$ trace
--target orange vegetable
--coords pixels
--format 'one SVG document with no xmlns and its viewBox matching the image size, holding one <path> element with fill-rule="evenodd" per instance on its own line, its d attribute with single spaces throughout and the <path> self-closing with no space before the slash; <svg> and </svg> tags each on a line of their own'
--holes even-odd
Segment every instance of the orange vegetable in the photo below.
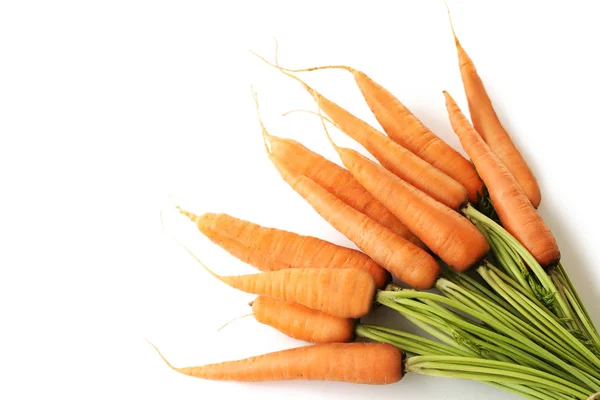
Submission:
<svg viewBox="0 0 600 400">
<path fill-rule="evenodd" d="M 506 166 L 535 208 L 539 206 L 541 199 L 541 192 L 536 179 L 525 160 L 502 125 L 495 111 L 481 79 L 471 59 L 460 44 L 450 20 L 457 51 L 460 71 L 471 117 L 474 128 L 482 137 L 501 162 Z"/>
<path fill-rule="evenodd" d="M 257 321 L 270 326 L 293 338 L 313 343 L 349 342 L 353 339 L 355 320 L 347 318 L 341 318 L 316 310 L 311 309 L 296 303 L 292 303 L 265 296 L 259 296 L 252 304 L 253 315 Z"/>
<path fill-rule="evenodd" d="M 403 364 L 401 350 L 391 345 L 383 343 L 341 343 L 317 344 L 279 351 L 249 358 L 195 367 L 188 367 L 178 368 L 171 365 L 155 346 L 150 343 L 169 367 L 178 372 L 189 376 L 204 379 L 251 382 L 262 381 L 305 380 L 335 381 L 359 384 L 370 384 L 374 385 L 389 384 L 401 381 L 403 374 Z"/>
<path fill-rule="evenodd" d="M 446 104 L 452 126 L 458 136 L 463 147 L 470 157 L 488 189 L 492 203 L 505 229 L 511 233 L 536 259 L 543 266 L 550 266 L 560 261 L 560 251 L 552 233 L 541 217 L 533 206 L 512 174 L 480 136 L 463 114 L 449 93 L 445 92 Z"/>
<path fill-rule="evenodd" d="M 239 259 L 263 271 L 272 271 L 290 268 L 326 267 L 331 268 L 353 268 L 360 269 L 370 274 L 376 282 L 377 287 L 383 287 L 389 279 L 389 273 L 362 252 L 335 244 L 310 236 L 304 236 L 291 232 L 262 226 L 224 214 L 205 213 L 201 217 L 180 208 L 181 213 L 187 216 L 198 226 L 199 230 L 211 240 Z"/>
<path fill-rule="evenodd" d="M 491 248 L 485 238 L 473 224 L 459 213 L 434 199 L 396 176 L 381 166 L 354 150 L 337 146 L 327 134 L 332 144 L 339 155 L 343 163 L 358 181 L 396 216 L 436 254 L 447 264 L 454 269 L 460 271 L 466 270 L 484 258 Z M 327 131 L 323 121 L 324 130 Z"/>
</svg>

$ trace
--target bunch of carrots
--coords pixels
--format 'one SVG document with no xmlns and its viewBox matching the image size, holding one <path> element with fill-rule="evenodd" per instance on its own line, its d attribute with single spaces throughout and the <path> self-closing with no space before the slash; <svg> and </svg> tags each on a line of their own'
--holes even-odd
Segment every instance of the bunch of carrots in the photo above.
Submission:
<svg viewBox="0 0 600 400">
<path fill-rule="evenodd" d="M 315 101 L 324 131 L 344 168 L 298 142 L 270 134 L 261 119 L 255 93 L 256 107 L 266 154 L 284 182 L 313 208 L 319 215 L 358 247 L 358 251 L 314 237 L 263 226 L 225 214 L 204 213 L 200 215 L 178 208 L 206 237 L 235 257 L 257 268 L 260 273 L 237 276 L 219 276 L 185 248 L 212 276 L 235 289 L 258 295 L 251 304 L 253 318 L 309 345 L 246 359 L 196 367 L 177 368 L 162 359 L 174 370 L 198 378 L 243 381 L 288 380 L 294 379 L 343 381 L 360 384 L 391 384 L 410 373 L 477 380 L 533 400 L 592 399 L 600 389 L 600 336 L 566 272 L 556 240 L 537 210 L 542 195 L 534 175 L 500 122 L 473 63 L 461 45 L 452 26 L 462 80 L 469 107 L 470 121 L 448 92 L 444 92 L 448 117 L 469 160 L 433 133 L 392 94 L 363 72 L 345 65 L 294 69 L 284 68 L 259 56 L 263 61 L 298 82 Z M 300 79 L 298 73 L 337 68 L 350 73 L 383 132 L 345 110 Z M 360 320 L 371 311 L 375 303 L 395 310 L 437 340 L 381 326 L 361 324 Z M 337 145 L 328 133 L 328 126 L 337 128 L 361 145 L 377 162 L 355 150 Z"/>
</svg>

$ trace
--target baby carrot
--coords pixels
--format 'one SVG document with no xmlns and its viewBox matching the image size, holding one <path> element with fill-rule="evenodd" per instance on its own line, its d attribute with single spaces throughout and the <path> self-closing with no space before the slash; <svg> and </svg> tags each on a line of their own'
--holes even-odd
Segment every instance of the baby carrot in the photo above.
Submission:
<svg viewBox="0 0 600 400">
<path fill-rule="evenodd" d="M 256 320 L 272 327 L 290 337 L 312 343 L 350 342 L 354 336 L 354 330 L 355 320 L 347 318 L 341 318 L 316 310 L 311 309 L 296 303 L 288 302 L 265 296 L 259 296 L 252 303 L 252 311 Z"/>
<path fill-rule="evenodd" d="M 474 128 L 482 137 L 501 162 L 506 166 L 535 208 L 539 206 L 541 199 L 541 192 L 537 180 L 526 162 L 500 121 L 473 62 L 460 43 L 450 19 L 450 23 L 458 55 L 459 67 L 468 104 L 470 115 Z"/>
<path fill-rule="evenodd" d="M 363 270 L 371 275 L 379 288 L 383 287 L 389 279 L 389 273 L 362 252 L 349 248 L 337 245 L 315 237 L 301 235 L 291 232 L 263 226 L 225 214 L 205 213 L 199 216 L 180 208 L 180 212 L 188 217 L 197 225 L 198 229 L 212 241 L 239 259 L 263 271 L 272 271 L 290 268 L 324 267 L 331 268 L 354 268 Z"/>
<path fill-rule="evenodd" d="M 453 129 L 458 136 L 463 147 L 472 160 L 489 191 L 492 203 L 505 229 L 511 233 L 536 259 L 543 266 L 550 266 L 560 261 L 560 251 L 552 233 L 541 217 L 533 206 L 512 174 L 485 142 L 465 117 L 449 93 L 444 92 L 447 107 Z"/>
<path fill-rule="evenodd" d="M 189 367 L 177 368 L 170 364 L 155 346 L 151 344 L 158 352 L 160 356 L 170 368 L 178 372 L 189 376 L 203 379 L 251 382 L 260 381 L 311 380 L 346 382 L 349 383 L 378 385 L 395 383 L 401 380 L 403 375 L 403 364 L 401 351 L 388 343 L 340 343 L 316 344 L 279 351 L 249 358 L 195 367 Z"/>
</svg>

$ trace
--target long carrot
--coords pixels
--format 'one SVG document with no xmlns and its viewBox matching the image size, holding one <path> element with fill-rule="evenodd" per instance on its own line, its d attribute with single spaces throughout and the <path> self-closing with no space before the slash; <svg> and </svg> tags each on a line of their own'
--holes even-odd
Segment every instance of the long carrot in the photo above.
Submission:
<svg viewBox="0 0 600 400">
<path fill-rule="evenodd" d="M 423 243 L 404 225 L 355 180 L 347 170 L 332 162 L 319 154 L 314 152 L 295 140 L 270 135 L 263 126 L 263 135 L 270 148 L 271 156 L 287 164 L 289 168 L 311 179 L 347 204 L 370 217 L 420 247 L 424 247 Z"/>
<path fill-rule="evenodd" d="M 339 155 L 343 163 L 358 181 L 396 216 L 436 254 L 447 264 L 455 270 L 464 271 L 483 259 L 490 249 L 488 243 L 485 238 L 473 224 L 459 213 L 434 199 L 396 176 L 381 166 L 354 150 L 337 146 L 330 137 L 323 120 L 323 126 L 331 143 Z"/>
<path fill-rule="evenodd" d="M 431 287 L 439 275 L 439 267 L 433 258 L 427 252 L 381 225 L 367 216 L 359 212 L 325 190 L 307 177 L 296 174 L 274 158 L 272 162 L 288 185 L 307 201 L 316 212 L 336 229 L 354 243 L 365 253 L 393 275 L 407 284 L 420 289 L 426 289 Z"/>
<path fill-rule="evenodd" d="M 383 129 L 390 138 L 462 185 L 467 191 L 469 200 L 474 203 L 478 201 L 478 195 L 482 193 L 482 181 L 469 161 L 430 130 L 405 106 L 390 92 L 363 72 L 346 65 L 334 65 L 300 69 L 281 68 L 277 63 L 276 67 L 286 72 L 305 72 L 326 69 L 338 69 L 345 70 L 351 73 L 368 106 Z M 255 54 L 264 61 L 273 65 L 262 57 Z"/>
<path fill-rule="evenodd" d="M 399 177 L 441 202 L 455 209 L 467 201 L 467 191 L 461 184 L 388 137 L 370 125 L 322 95 L 299 78 L 291 74 L 274 64 L 268 63 L 273 66 L 280 69 L 283 73 L 299 82 L 315 99 L 321 108 L 336 124 L 342 131 L 362 145 L 370 153 L 385 167 Z"/>
<path fill-rule="evenodd" d="M 188 367 L 178 368 L 171 365 L 155 346 L 150 343 L 169 367 L 178 372 L 189 376 L 204 379 L 252 382 L 264 381 L 305 380 L 335 381 L 359 384 L 370 384 L 377 385 L 394 383 L 400 381 L 403 375 L 403 364 L 401 351 L 392 345 L 381 343 L 346 343 L 316 344 L 279 351 L 249 358 L 195 367 Z"/>
<path fill-rule="evenodd" d="M 537 181 L 535 177 L 524 158 L 501 123 L 497 115 L 473 62 L 460 43 L 450 19 L 450 23 L 458 55 L 459 67 L 468 104 L 470 115 L 474 128 L 483 138 L 490 148 L 513 175 L 515 179 L 535 208 L 539 206 L 541 199 L 541 192 Z"/>
<path fill-rule="evenodd" d="M 326 267 L 337 268 L 354 268 L 363 270 L 372 276 L 378 288 L 384 287 L 389 278 L 389 273 L 362 252 L 328 242 L 312 236 L 306 236 L 283 230 L 263 226 L 225 214 L 205 213 L 199 216 L 180 208 L 180 212 L 190 218 L 197 226 L 199 230 L 211 240 L 239 259 L 263 271 L 272 271 L 290 268 Z"/>
<path fill-rule="evenodd" d="M 347 318 L 341 318 L 316 310 L 311 309 L 296 303 L 288 302 L 265 296 L 259 296 L 252 303 L 252 311 L 256 320 L 272 327 L 290 337 L 312 343 L 324 343 L 349 342 L 353 339 L 355 320 Z"/>
<path fill-rule="evenodd" d="M 458 136 L 463 147 L 475 165 L 477 170 L 488 188 L 493 205 L 504 227 L 523 244 L 542 266 L 550 266 L 560 261 L 560 251 L 552 233 L 541 217 L 533 206 L 512 174 L 480 136 L 463 114 L 449 93 L 444 92 L 447 107 L 453 129 Z"/>
</svg>

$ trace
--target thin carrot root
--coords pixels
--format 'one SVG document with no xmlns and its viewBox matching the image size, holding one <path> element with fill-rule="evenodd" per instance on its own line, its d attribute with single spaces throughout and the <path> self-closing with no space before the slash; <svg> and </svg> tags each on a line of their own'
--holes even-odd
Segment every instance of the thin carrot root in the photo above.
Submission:
<svg viewBox="0 0 600 400">
<path fill-rule="evenodd" d="M 224 328 L 233 322 L 237 321 L 244 318 L 249 317 L 253 315 L 254 314 L 250 313 L 248 314 L 242 315 L 234 318 L 228 321 L 219 328 L 218 331 L 219 332 Z"/>
<path fill-rule="evenodd" d="M 300 109 L 294 109 L 296 110 L 291 110 L 286 112 L 281 115 L 284 116 L 288 116 L 289 114 L 296 113 L 307 113 L 322 117 L 324 119 L 331 124 L 337 127 L 337 124 L 329 118 L 316 111 Z"/>
<path fill-rule="evenodd" d="M 164 362 L 174 371 L 193 377 L 202 379 L 247 382 L 301 380 L 333 381 L 360 384 L 382 385 L 395 383 L 401 380 L 403 376 L 403 361 L 402 352 L 397 348 L 389 344 L 372 342 L 364 343 L 340 343 L 316 344 L 269 353 L 244 359 L 200 366 L 179 368 L 172 365 L 160 352 L 156 346 L 149 342 L 158 353 Z"/>
</svg>

